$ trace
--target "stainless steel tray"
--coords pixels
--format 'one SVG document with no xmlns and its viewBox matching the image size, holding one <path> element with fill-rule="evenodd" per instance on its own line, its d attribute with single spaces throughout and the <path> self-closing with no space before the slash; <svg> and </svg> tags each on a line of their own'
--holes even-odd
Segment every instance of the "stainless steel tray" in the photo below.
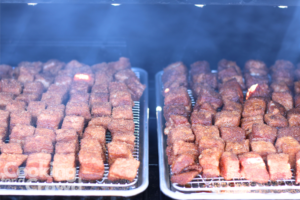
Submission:
<svg viewBox="0 0 300 200">
<path fill-rule="evenodd" d="M 127 197 L 136 195 L 144 191 L 148 187 L 149 181 L 149 169 L 148 164 L 149 160 L 148 151 L 148 120 L 149 116 L 148 101 L 148 75 L 145 70 L 137 68 L 132 68 L 132 69 L 140 79 L 141 83 L 147 86 L 140 100 L 135 102 L 135 106 L 133 107 L 133 111 L 135 127 L 135 133 L 136 138 L 135 142 L 135 146 L 133 154 L 134 158 L 140 161 L 140 165 L 137 176 L 132 182 L 126 181 L 110 182 L 107 178 L 109 167 L 107 163 L 105 163 L 105 172 L 102 180 L 93 182 L 85 181 L 81 181 L 78 177 L 79 166 L 77 169 L 76 178 L 74 182 L 55 182 L 51 183 L 41 182 L 30 182 L 25 179 L 24 172 L 24 166 L 19 168 L 20 174 L 18 178 L 13 180 L 9 179 L 5 180 L 0 180 L 0 195 L 46 195 L 51 196 L 55 195 L 64 196 L 122 196 Z M 111 139 L 110 132 L 106 136 L 106 140 L 108 143 Z"/>
<path fill-rule="evenodd" d="M 172 173 L 168 164 L 166 153 L 165 153 L 167 137 L 163 133 L 165 126 L 165 121 L 163 114 L 164 99 L 162 95 L 163 84 L 162 83 L 161 78 L 163 71 L 157 73 L 155 78 L 156 86 L 156 103 L 157 125 L 158 146 L 159 160 L 160 190 L 166 195 L 175 199 L 226 199 L 224 198 L 233 199 L 268 199 L 272 198 L 277 199 L 286 199 L 291 198 L 296 199 L 300 199 L 300 185 L 296 184 L 295 185 L 294 172 L 291 180 L 275 181 L 270 181 L 266 184 L 260 184 L 243 179 L 235 179 L 231 181 L 226 181 L 221 177 L 209 178 L 204 178 L 200 175 L 193 179 L 189 184 L 182 186 L 170 183 L 170 178 Z M 188 90 L 193 105 L 192 91 Z"/>
</svg>

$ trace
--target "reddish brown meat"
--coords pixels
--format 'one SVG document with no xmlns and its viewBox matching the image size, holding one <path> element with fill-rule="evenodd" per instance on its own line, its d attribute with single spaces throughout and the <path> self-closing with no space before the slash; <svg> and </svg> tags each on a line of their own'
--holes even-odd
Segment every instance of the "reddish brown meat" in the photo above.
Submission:
<svg viewBox="0 0 300 200">
<path fill-rule="evenodd" d="M 201 154 L 204 150 L 213 148 L 218 149 L 218 150 L 223 152 L 225 147 L 225 142 L 219 137 L 203 136 L 198 142 L 198 152 Z"/>
<path fill-rule="evenodd" d="M 245 139 L 246 139 L 246 135 L 244 130 L 242 128 L 238 127 L 220 127 L 220 131 L 222 139 L 226 142 L 230 141 L 231 142 L 236 142 L 241 141 Z"/>
<path fill-rule="evenodd" d="M 252 142 L 251 143 L 251 147 L 252 151 L 258 153 L 263 159 L 265 162 L 267 159 L 267 155 L 271 154 L 276 153 L 276 150 L 273 144 L 269 142 L 263 141 L 254 141 Z"/>
<path fill-rule="evenodd" d="M 199 173 L 198 171 L 188 171 L 190 172 L 185 172 L 180 174 L 172 175 L 171 180 L 172 183 L 176 183 L 180 185 L 185 185 L 191 181 L 192 181 L 192 179 L 196 177 Z"/>
<path fill-rule="evenodd" d="M 265 124 L 253 124 L 251 137 L 251 141 L 264 141 L 274 143 L 277 136 L 277 129 L 274 127 L 269 126 Z"/>
<path fill-rule="evenodd" d="M 274 114 L 272 115 L 280 114 L 284 116 L 286 115 L 286 109 L 280 104 L 274 101 L 269 101 L 269 102 L 267 106 L 267 114 Z"/>
<path fill-rule="evenodd" d="M 269 126 L 281 128 L 286 127 L 288 126 L 288 122 L 286 118 L 283 116 L 279 114 L 274 114 L 276 115 L 270 114 L 265 114 L 264 116 L 264 120 Z"/>
<path fill-rule="evenodd" d="M 252 76 L 266 76 L 268 73 L 268 69 L 265 63 L 259 60 L 248 60 L 245 64 L 245 65 L 244 69 L 245 73 L 249 73 Z"/>
<path fill-rule="evenodd" d="M 294 108 L 290 110 L 289 110 L 287 114 L 287 119 L 290 127 L 295 126 L 299 126 L 300 124 L 300 108 Z"/>
<path fill-rule="evenodd" d="M 199 162 L 202 168 L 203 168 L 203 172 L 202 176 L 205 178 L 211 178 L 218 177 L 220 174 L 219 161 L 223 152 L 215 148 L 211 149 L 207 149 L 202 152 L 199 157 Z"/>
<path fill-rule="evenodd" d="M 249 99 L 245 102 L 243 111 L 242 116 L 245 117 L 252 117 L 258 115 L 264 115 L 266 108 L 266 102 L 264 100 L 257 98 L 251 98 L 253 99 Z"/>
<path fill-rule="evenodd" d="M 220 137 L 220 135 L 219 130 L 217 126 L 209 126 L 197 125 L 193 125 L 192 128 L 194 134 L 196 139 L 195 138 L 195 142 L 198 146 L 199 142 L 199 140 L 203 137 L 205 136 L 210 137 Z"/>
<path fill-rule="evenodd" d="M 277 150 L 278 153 L 285 153 L 289 155 L 289 162 L 290 164 L 292 169 L 296 168 L 295 167 L 296 159 L 296 153 L 300 151 L 300 145 L 297 140 L 296 140 L 293 138 L 288 136 L 286 137 L 282 137 L 277 139 L 275 146 Z"/>
<path fill-rule="evenodd" d="M 225 180 L 231 180 L 234 178 L 240 178 L 240 166 L 238 156 L 237 158 L 236 154 L 229 152 L 224 152 L 221 157 L 220 162 L 220 168 L 221 176 L 224 177 Z"/>
<path fill-rule="evenodd" d="M 240 114 L 234 111 L 220 111 L 222 112 L 218 112 L 215 117 L 215 125 L 219 127 L 225 126 L 226 127 L 239 126 L 240 124 L 240 118 L 241 118 Z"/>
<path fill-rule="evenodd" d="M 291 179 L 292 175 L 292 174 L 290 169 L 289 158 L 288 154 L 281 153 L 279 154 L 271 154 L 267 156 L 267 160 L 268 168 L 270 176 L 270 180 L 272 181 L 281 180 L 287 180 Z"/>
<path fill-rule="evenodd" d="M 138 169 L 140 164 L 140 162 L 132 158 L 133 159 L 129 159 L 119 158 L 112 164 L 114 165 L 110 166 L 108 177 L 109 180 L 114 181 L 118 180 L 123 179 L 130 181 L 130 182 L 133 181 L 137 174 Z"/>
<path fill-rule="evenodd" d="M 275 101 L 284 106 L 287 111 L 288 111 L 293 108 L 293 98 L 290 92 L 273 92 L 272 95 L 272 100 Z"/>
<path fill-rule="evenodd" d="M 248 138 L 247 140 L 244 140 L 236 142 L 232 142 L 230 141 L 226 142 L 225 152 L 231 152 L 237 155 L 245 153 L 250 151 L 249 142 Z"/>
<path fill-rule="evenodd" d="M 300 128 L 299 126 L 296 126 L 292 127 L 288 127 L 282 128 L 278 130 L 278 135 L 277 137 L 279 138 L 287 136 L 290 136 L 297 140 L 299 143 L 300 141 Z"/>
</svg>

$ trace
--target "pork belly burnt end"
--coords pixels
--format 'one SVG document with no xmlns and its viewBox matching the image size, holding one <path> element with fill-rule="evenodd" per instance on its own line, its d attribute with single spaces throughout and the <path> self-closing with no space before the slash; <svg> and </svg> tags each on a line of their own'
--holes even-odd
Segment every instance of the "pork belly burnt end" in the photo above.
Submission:
<svg viewBox="0 0 300 200">
<path fill-rule="evenodd" d="M 195 124 L 209 126 L 213 125 L 213 117 L 212 113 L 204 110 L 198 110 L 200 111 L 194 110 L 191 115 L 191 119 L 190 119 L 192 124 L 195 125 L 197 125 Z"/>
<path fill-rule="evenodd" d="M 240 161 L 241 167 L 241 176 L 247 178 L 245 179 L 260 183 L 267 183 L 269 180 L 269 175 L 264 162 L 260 155 L 254 152 L 249 152 L 238 156 Z"/>
<path fill-rule="evenodd" d="M 80 166 L 79 173 L 79 177 L 84 180 L 97 180 L 102 179 L 104 172 L 104 165 L 101 154 L 100 154 L 96 152 L 90 152 L 81 150 L 79 153 L 79 158 Z"/>
<path fill-rule="evenodd" d="M 12 100 L 11 102 L 7 104 L 5 110 L 10 111 L 8 112 L 18 111 L 22 111 L 22 110 L 24 111 L 26 107 L 26 103 L 22 101 Z"/>
<path fill-rule="evenodd" d="M 17 124 L 12 130 L 10 136 L 9 136 L 11 144 L 12 143 L 21 143 L 19 144 L 23 145 L 26 137 L 31 136 L 34 134 L 35 128 L 33 126 Z"/>
<path fill-rule="evenodd" d="M 44 73 L 48 73 L 53 75 L 57 75 L 58 71 L 62 69 L 65 65 L 65 63 L 59 61 L 54 59 L 50 59 L 52 60 L 49 60 L 45 63 L 43 65 L 43 71 Z"/>
<path fill-rule="evenodd" d="M 127 91 L 117 91 L 110 93 L 110 94 L 109 98 L 112 105 L 114 107 L 125 105 L 128 105 L 133 107 L 134 105 L 134 103 L 131 97 L 131 94 Z"/>
<path fill-rule="evenodd" d="M 91 138 L 95 139 L 101 144 L 105 144 L 106 129 L 103 127 L 99 126 L 95 126 L 93 127 L 86 127 L 83 135 L 83 138 Z"/>
<path fill-rule="evenodd" d="M 22 85 L 19 81 L 12 79 L 5 79 L 1 80 L 2 93 L 3 92 L 5 92 L 10 93 L 17 96 L 17 95 L 21 94 L 22 90 Z"/>
<path fill-rule="evenodd" d="M 112 165 L 118 157 L 119 158 L 126 158 L 128 159 L 133 158 L 132 154 L 126 143 L 118 142 L 114 142 L 114 141 L 107 144 L 108 154 L 108 161 L 109 165 Z"/>
<path fill-rule="evenodd" d="M 263 100 L 259 98 L 253 98 L 249 99 L 245 102 L 243 111 L 242 116 L 245 117 L 250 117 L 258 115 L 263 115 L 265 114 L 266 106 L 266 102 Z"/>
<path fill-rule="evenodd" d="M 282 137 L 277 139 L 275 146 L 277 150 L 278 153 L 284 153 L 289 155 L 289 162 L 291 166 L 292 169 L 296 168 L 295 167 L 296 157 L 296 153 L 300 151 L 300 145 L 297 140 L 289 136 L 285 137 Z"/>
<path fill-rule="evenodd" d="M 119 158 L 115 160 L 115 162 L 111 166 L 109 170 L 108 179 L 112 181 L 123 179 L 127 180 L 131 182 L 136 176 L 138 168 L 139 168 L 140 162 L 132 158 L 133 159 L 129 159 Z"/>
<path fill-rule="evenodd" d="M 173 162 L 171 166 L 172 173 L 174 174 L 178 174 L 184 171 L 185 168 L 187 167 L 195 164 L 196 157 L 193 155 L 185 154 L 181 154 L 183 155 L 180 155 L 175 158 L 174 158 Z"/>
<path fill-rule="evenodd" d="M 225 126 L 226 127 L 239 126 L 240 124 L 240 119 L 241 117 L 239 113 L 232 111 L 220 111 L 222 112 L 218 112 L 215 117 L 215 125 L 219 127 Z"/>
<path fill-rule="evenodd" d="M 169 149 L 167 156 L 168 154 L 168 163 L 171 165 L 176 157 L 180 155 L 187 154 L 197 157 L 198 157 L 198 151 L 197 146 L 193 143 L 186 142 L 182 141 L 175 141 L 173 145 L 168 147 L 169 148 L 168 151 Z"/>
<path fill-rule="evenodd" d="M 36 179 L 42 181 L 46 181 L 51 180 L 51 176 L 49 175 L 50 171 L 51 154 L 43 153 L 34 153 L 29 155 L 26 164 L 26 169 L 25 167 L 26 175 L 26 179 Z"/>
<path fill-rule="evenodd" d="M 62 129 L 75 129 L 78 135 L 79 136 L 81 137 L 83 132 L 84 126 L 84 118 L 81 116 L 66 116 L 64 119 L 62 126 Z"/>
<path fill-rule="evenodd" d="M 258 153 L 263 159 L 265 162 L 267 159 L 267 155 L 271 154 L 276 153 L 276 150 L 274 146 L 271 142 L 261 141 L 254 141 L 252 142 L 251 143 L 251 147 L 252 151 Z"/>
<path fill-rule="evenodd" d="M 290 168 L 289 159 L 289 158 L 288 154 L 281 153 L 279 154 L 271 154 L 267 156 L 267 160 L 268 168 L 270 176 L 270 180 L 272 181 L 281 180 L 286 180 L 291 179 L 292 175 Z"/>
<path fill-rule="evenodd" d="M 172 89 L 167 92 L 165 91 L 164 95 L 165 97 L 164 101 L 164 105 L 184 105 L 186 110 L 189 112 L 191 111 L 191 103 L 190 98 L 185 87 L 179 87 L 181 88 Z"/>
<path fill-rule="evenodd" d="M 264 120 L 269 126 L 281 128 L 286 127 L 288 126 L 288 122 L 286 118 L 283 116 L 279 114 L 274 114 L 276 115 L 270 114 L 265 114 L 264 119 Z"/>
<path fill-rule="evenodd" d="M 58 113 L 52 110 L 47 110 L 49 109 L 42 111 L 37 118 L 37 128 L 45 128 L 49 129 L 54 130 L 58 129 L 61 122 L 61 119 Z"/>
<path fill-rule="evenodd" d="M 15 125 L 20 124 L 27 125 L 31 125 L 32 119 L 32 118 L 31 114 L 27 111 L 15 111 L 10 114 L 10 130 L 12 130 Z"/>
<path fill-rule="evenodd" d="M 189 116 L 189 112 L 186 110 L 184 105 L 165 105 L 163 109 L 164 119 L 165 117 L 166 121 L 171 117 L 169 116 L 175 115 L 179 115 L 183 116 L 187 118 Z"/>
<path fill-rule="evenodd" d="M 92 93 L 90 96 L 89 104 L 92 105 L 94 105 L 96 103 L 107 103 L 109 100 L 109 94 L 107 93 Z"/>
<path fill-rule="evenodd" d="M 14 98 L 13 94 L 5 92 L 0 92 L 0 109 L 4 109 L 3 110 L 7 107 L 5 106 L 8 105 Z"/>
<path fill-rule="evenodd" d="M 3 143 L 1 147 L 1 153 L 14 154 L 22 154 L 23 152 L 22 146 L 18 143 Z"/>
<path fill-rule="evenodd" d="M 199 157 L 199 162 L 201 166 L 203 169 L 202 176 L 205 178 L 211 178 L 218 177 L 220 174 L 219 161 L 223 152 L 215 148 L 211 148 L 213 149 L 207 149 L 202 152 Z"/>
<path fill-rule="evenodd" d="M 0 156 L 0 178 L 3 179 L 14 179 L 18 178 L 19 174 L 19 166 L 20 166 L 26 161 L 27 157 L 27 155 L 17 154 L 10 154 L 2 153 Z"/>
<path fill-rule="evenodd" d="M 204 136 L 200 140 L 199 139 L 198 150 L 201 155 L 201 152 L 207 149 L 209 149 L 213 148 L 218 149 L 218 150 L 223 152 L 225 147 L 225 142 L 220 137 L 216 137 Z"/>
<path fill-rule="evenodd" d="M 53 168 L 53 177 L 54 181 L 74 181 L 75 179 L 76 171 L 75 158 L 75 154 L 56 154 L 54 155 Z"/>
<path fill-rule="evenodd" d="M 241 141 L 245 139 L 246 139 L 246 135 L 244 130 L 242 128 L 238 127 L 220 127 L 221 138 L 226 142 L 230 141 L 232 142 Z"/>
<path fill-rule="evenodd" d="M 44 87 L 42 83 L 37 81 L 33 82 L 30 82 L 25 84 L 24 86 L 23 93 L 34 93 L 40 95 L 43 93 L 44 89 Z"/>
<path fill-rule="evenodd" d="M 244 69 L 245 73 L 249 73 L 252 76 L 266 76 L 268 73 L 268 69 L 265 63 L 259 60 L 249 60 L 245 63 L 245 67 Z"/>
<path fill-rule="evenodd" d="M 300 108 L 294 108 L 290 110 L 289 110 L 287 114 L 287 119 L 290 127 L 295 126 L 299 126 L 300 124 Z"/>
<path fill-rule="evenodd" d="M 221 176 L 224 177 L 225 180 L 231 180 L 234 178 L 240 178 L 240 166 L 238 157 L 234 153 L 230 152 L 224 152 L 221 157 L 220 162 L 220 168 Z"/>
<path fill-rule="evenodd" d="M 73 153 L 73 154 L 77 153 L 77 149 L 78 143 L 74 140 L 75 141 L 63 142 L 57 142 L 55 145 L 55 153 L 60 154 L 66 154 Z"/>
<path fill-rule="evenodd" d="M 244 97 L 242 89 L 236 80 L 232 79 L 234 80 L 227 81 L 227 82 L 222 84 L 219 88 L 219 92 L 222 97 L 223 101 L 232 101 L 240 103 L 243 103 Z"/>
<path fill-rule="evenodd" d="M 293 108 L 293 98 L 290 92 L 273 92 L 272 95 L 272 100 L 275 101 L 284 106 L 287 111 Z"/>
<path fill-rule="evenodd" d="M 241 116 L 243 109 L 243 108 L 242 104 L 232 101 L 224 101 L 224 105 L 222 109 L 222 110 L 227 111 L 234 111 L 240 114 Z"/>
<path fill-rule="evenodd" d="M 175 141 L 177 141 L 181 140 L 187 142 L 194 142 L 195 140 L 195 136 L 192 131 L 192 129 L 188 127 L 182 126 L 183 127 L 178 127 L 171 129 L 171 130 L 168 136 L 167 143 L 168 145 L 172 145 Z"/>
<path fill-rule="evenodd" d="M 249 142 L 248 138 L 247 140 L 238 141 L 236 142 L 232 142 L 230 141 L 226 142 L 225 152 L 231 152 L 237 155 L 245 153 L 250 151 Z"/>
<path fill-rule="evenodd" d="M 168 135 L 171 129 L 179 126 L 185 126 L 189 127 L 191 126 L 187 118 L 183 116 L 179 115 L 172 115 L 166 120 L 167 122 L 165 123 L 166 129 L 165 127 L 164 132 L 167 136 Z"/>
<path fill-rule="evenodd" d="M 277 129 L 274 127 L 269 126 L 265 124 L 253 124 L 251 137 L 251 141 L 267 141 L 273 143 L 275 142 L 277 135 Z"/>
<path fill-rule="evenodd" d="M 197 125 L 193 125 L 192 128 L 194 134 L 196 139 L 195 138 L 195 143 L 198 145 L 200 139 L 205 136 L 214 137 L 220 137 L 220 135 L 219 130 L 217 126 L 207 126 Z"/>
<path fill-rule="evenodd" d="M 34 123 L 35 125 L 37 121 L 37 117 L 45 110 L 46 106 L 45 102 L 37 101 L 30 101 L 28 105 L 27 110 L 32 116 L 33 125 Z"/>
<path fill-rule="evenodd" d="M 32 136 L 26 137 L 23 148 L 24 148 L 24 153 L 28 154 L 35 153 L 47 153 L 52 154 L 54 149 L 54 147 L 52 141 L 47 137 L 36 135 L 34 136 Z"/>
<path fill-rule="evenodd" d="M 248 73 L 245 73 L 244 76 L 245 77 L 246 87 L 249 88 L 254 85 L 257 84 L 267 84 L 269 83 L 269 79 L 267 75 L 265 76 L 252 76 Z"/>
<path fill-rule="evenodd" d="M 69 102 L 83 102 L 87 104 L 89 103 L 90 95 L 89 93 L 84 93 L 86 92 L 77 91 L 79 92 L 75 92 L 71 94 Z"/>
<path fill-rule="evenodd" d="M 146 87 L 145 85 L 141 84 L 139 79 L 136 77 L 132 77 L 126 80 L 125 81 L 126 84 L 130 93 L 131 93 L 132 98 L 134 101 L 138 101 L 141 97 Z"/>
<path fill-rule="evenodd" d="M 91 118 L 90 109 L 88 104 L 83 102 L 68 102 L 66 106 L 66 115 L 71 115 L 80 116 L 84 117 L 85 121 L 89 121 Z"/>
<path fill-rule="evenodd" d="M 105 116 L 107 117 L 100 117 L 92 118 L 90 122 L 89 120 L 88 126 L 102 126 L 106 129 L 108 128 L 108 124 L 111 122 L 112 118 L 109 116 Z"/>
<path fill-rule="evenodd" d="M 201 105 L 205 103 L 209 103 L 214 107 L 212 108 L 216 109 L 222 106 L 223 104 L 222 98 L 220 94 L 218 93 L 213 89 L 208 86 L 204 87 L 202 87 L 199 95 L 197 99 L 195 107 L 197 108 L 201 106 Z"/>
<path fill-rule="evenodd" d="M 109 115 L 111 115 L 111 103 L 107 102 L 105 103 L 94 103 L 92 106 L 91 113 L 93 117 L 111 116 Z"/>
<path fill-rule="evenodd" d="M 280 104 L 274 101 L 269 101 L 268 105 L 267 106 L 267 114 L 279 114 L 281 115 L 286 116 L 286 109 Z"/>
<path fill-rule="evenodd" d="M 112 119 L 108 126 L 109 131 L 113 134 L 118 132 L 123 133 L 127 133 L 129 132 L 133 134 L 134 132 L 135 125 L 133 121 L 132 120 L 116 119 Z"/>
<path fill-rule="evenodd" d="M 124 106 L 114 107 L 112 111 L 112 118 L 117 119 L 122 119 L 133 120 L 133 116 L 132 107 L 127 105 Z"/>
<path fill-rule="evenodd" d="M 286 136 L 290 136 L 297 140 L 299 143 L 300 141 L 300 128 L 299 126 L 296 126 L 292 127 L 288 127 L 282 128 L 278 130 L 278 134 L 277 138 L 285 137 Z"/>
<path fill-rule="evenodd" d="M 47 93 L 43 93 L 42 96 L 41 101 L 45 102 L 45 103 L 47 106 L 54 105 L 62 104 L 64 99 L 62 98 L 64 97 L 57 93 L 53 93 L 45 92 Z"/>
<path fill-rule="evenodd" d="M 176 183 L 180 185 L 184 185 L 188 183 L 200 173 L 197 171 L 188 171 L 190 172 L 185 172 L 180 174 L 172 175 L 171 180 L 172 183 Z"/>
<path fill-rule="evenodd" d="M 59 142 L 65 142 L 74 141 L 78 141 L 78 137 L 77 133 L 75 129 L 60 129 L 56 130 L 56 141 Z"/>
</svg>

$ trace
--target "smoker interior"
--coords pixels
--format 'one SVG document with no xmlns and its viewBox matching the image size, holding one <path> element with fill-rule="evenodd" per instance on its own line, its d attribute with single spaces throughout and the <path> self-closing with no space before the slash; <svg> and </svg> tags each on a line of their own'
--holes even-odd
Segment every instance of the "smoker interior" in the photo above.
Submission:
<svg viewBox="0 0 300 200">
<path fill-rule="evenodd" d="M 72 4 L 57 4 L 49 3 L 32 6 L 25 3 L 19 4 L 0 4 L 1 17 L 0 62 L 14 66 L 23 61 L 46 61 L 53 58 L 66 62 L 74 59 L 90 65 L 104 61 L 108 62 L 116 60 L 121 56 L 129 57 L 132 65 L 145 69 L 148 73 L 149 81 L 149 184 L 148 190 L 130 199 L 169 199 L 159 190 L 158 159 L 155 106 L 155 74 L 172 62 L 183 61 L 187 66 L 198 60 L 207 60 L 210 64 L 212 69 L 216 69 L 218 61 L 222 59 L 234 60 L 242 68 L 248 59 L 258 59 L 264 61 L 269 67 L 278 59 L 286 59 L 295 64 L 300 62 L 300 9 L 296 6 L 290 6 L 286 8 L 279 8 L 278 5 L 285 5 L 283 1 L 277 5 L 252 6 L 246 5 L 207 5 L 201 8 L 191 4 L 122 4 L 118 6 L 113 6 L 109 4 L 86 4 L 82 3 Z M 30 197 L 7 197 L 3 199 L 20 198 L 25 199 Z"/>
</svg>

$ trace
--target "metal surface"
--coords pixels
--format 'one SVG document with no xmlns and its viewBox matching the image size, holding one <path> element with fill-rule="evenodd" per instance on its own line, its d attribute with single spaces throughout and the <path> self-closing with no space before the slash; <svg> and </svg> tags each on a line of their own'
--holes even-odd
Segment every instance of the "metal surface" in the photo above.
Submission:
<svg viewBox="0 0 300 200">
<path fill-rule="evenodd" d="M 141 83 L 147 86 L 140 100 L 141 101 L 135 101 L 135 105 L 133 108 L 133 112 L 135 127 L 134 135 L 136 136 L 135 145 L 133 155 L 134 158 L 140 161 L 140 166 L 136 177 L 132 182 L 126 181 L 122 181 L 112 182 L 107 179 L 109 167 L 108 163 L 105 161 L 105 172 L 102 180 L 92 182 L 86 181 L 81 181 L 78 177 L 79 166 L 77 168 L 76 179 L 72 182 L 55 182 L 51 183 L 41 182 L 33 182 L 25 179 L 24 170 L 24 166 L 19 168 L 20 174 L 18 178 L 13 180 L 9 179 L 5 180 L 0 180 L 0 195 L 44 195 L 77 196 L 134 196 L 144 191 L 148 187 L 149 173 L 148 162 L 149 158 L 148 153 L 148 90 L 148 76 L 145 70 L 137 68 L 133 68 L 133 70 L 140 79 Z M 106 142 L 111 142 L 111 136 L 109 132 L 106 135 Z"/>
<path fill-rule="evenodd" d="M 245 199 L 258 198 L 263 199 L 274 198 L 278 199 L 295 198 L 300 198 L 300 185 L 295 183 L 295 174 L 293 171 L 293 176 L 291 180 L 271 181 L 265 184 L 260 184 L 243 179 L 234 179 L 228 182 L 221 177 L 209 178 L 203 178 L 200 174 L 187 184 L 183 186 L 176 184 L 171 184 L 170 179 L 172 173 L 168 164 L 165 151 L 166 147 L 167 136 L 163 134 L 165 120 L 163 116 L 163 110 L 164 100 L 161 94 L 163 86 L 161 79 L 163 72 L 161 71 L 156 74 L 156 99 L 157 127 L 159 155 L 160 187 L 163 193 L 171 198 L 180 199 L 222 199 L 226 198 L 235 199 Z M 193 105 L 194 101 L 191 90 L 188 90 Z"/>
</svg>

